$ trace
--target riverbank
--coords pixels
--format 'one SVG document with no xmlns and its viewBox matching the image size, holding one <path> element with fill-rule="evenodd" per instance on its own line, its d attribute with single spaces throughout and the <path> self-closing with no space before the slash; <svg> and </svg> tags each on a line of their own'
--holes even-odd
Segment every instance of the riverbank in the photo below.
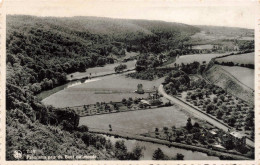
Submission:
<svg viewBox="0 0 260 165">
<path fill-rule="evenodd" d="M 201 147 L 189 145 L 180 143 L 172 142 L 167 141 L 153 138 L 141 136 L 142 135 L 134 135 L 129 133 L 121 132 L 117 132 L 113 131 L 111 132 L 103 130 L 90 129 L 89 132 L 98 134 L 102 134 L 110 136 L 113 136 L 126 139 L 130 139 L 147 142 L 155 143 L 168 146 L 169 147 L 174 147 L 189 150 L 196 151 L 200 152 L 205 153 L 210 156 L 216 156 L 224 159 L 243 160 L 249 160 L 251 159 L 244 156 L 236 154 L 232 154 L 227 152 L 222 152 L 211 149 L 209 149 Z"/>
</svg>

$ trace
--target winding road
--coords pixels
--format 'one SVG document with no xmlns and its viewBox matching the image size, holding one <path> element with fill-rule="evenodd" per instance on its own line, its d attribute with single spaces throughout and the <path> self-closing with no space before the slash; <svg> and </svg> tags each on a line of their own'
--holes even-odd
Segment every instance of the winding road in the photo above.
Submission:
<svg viewBox="0 0 260 165">
<path fill-rule="evenodd" d="M 210 123 L 220 129 L 225 130 L 223 131 L 227 131 L 232 128 L 231 127 L 215 118 L 202 111 L 183 101 L 182 100 L 175 97 L 169 95 L 164 91 L 163 86 L 164 85 L 160 85 L 158 89 L 158 92 L 163 95 L 162 96 L 171 101 L 175 103 L 184 108 L 184 110 L 185 110 L 197 117 Z M 251 147 L 254 147 L 254 142 L 251 140 L 247 138 L 246 139 L 246 144 Z"/>
</svg>

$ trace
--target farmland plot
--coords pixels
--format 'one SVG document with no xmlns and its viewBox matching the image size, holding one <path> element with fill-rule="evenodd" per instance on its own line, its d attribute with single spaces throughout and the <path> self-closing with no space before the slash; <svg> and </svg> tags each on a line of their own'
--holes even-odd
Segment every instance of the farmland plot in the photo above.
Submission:
<svg viewBox="0 0 260 165">
<path fill-rule="evenodd" d="M 202 63 L 204 61 L 206 61 L 208 63 L 212 58 L 222 56 L 226 54 L 193 54 L 191 55 L 186 55 L 180 56 L 180 57 L 176 59 L 176 63 L 179 64 L 183 64 L 181 63 L 186 64 L 193 63 L 195 61 Z M 172 66 L 175 64 L 170 64 L 169 67 L 170 65 Z"/>
<path fill-rule="evenodd" d="M 216 61 L 220 62 L 218 63 L 227 62 L 233 62 L 235 64 L 254 64 L 254 53 L 245 53 L 247 54 L 233 55 L 221 58 L 216 59 Z"/>
<path fill-rule="evenodd" d="M 188 116 L 174 107 L 166 107 L 160 108 L 147 110 L 133 111 L 129 112 L 117 113 L 102 115 L 91 116 L 81 117 L 78 125 L 86 125 L 90 128 L 105 130 L 109 131 L 109 124 L 111 124 L 113 131 L 128 132 L 132 134 L 139 134 L 146 133 L 149 131 L 154 131 L 156 127 L 158 128 L 162 128 L 166 126 L 171 128 L 173 126 L 180 127 L 185 126 Z"/>
<path fill-rule="evenodd" d="M 231 74 L 237 79 L 247 86 L 251 88 L 252 89 L 254 89 L 254 69 L 251 69 L 243 67 L 235 66 L 231 67 L 227 66 L 221 66 L 222 68 Z"/>
<path fill-rule="evenodd" d="M 52 95 L 44 99 L 43 102 L 48 105 L 52 105 L 56 107 L 67 107 L 85 105 L 90 104 L 94 104 L 97 102 L 109 102 L 111 101 L 116 102 L 120 101 L 124 98 L 130 98 L 128 97 L 136 98 L 134 97 L 140 98 L 144 98 L 148 96 L 148 94 L 138 94 L 134 92 L 137 88 L 137 84 L 142 84 L 145 91 L 152 91 L 158 87 L 164 80 L 164 78 L 152 81 L 140 80 L 136 79 L 126 78 L 125 75 L 111 75 L 113 76 L 108 76 L 100 78 L 96 81 L 89 81 L 89 82 L 67 88 Z"/>
</svg>

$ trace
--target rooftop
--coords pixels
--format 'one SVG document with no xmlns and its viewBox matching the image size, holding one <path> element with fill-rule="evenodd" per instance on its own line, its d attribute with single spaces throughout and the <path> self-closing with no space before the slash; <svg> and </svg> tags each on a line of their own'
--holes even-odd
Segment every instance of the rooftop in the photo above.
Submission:
<svg viewBox="0 0 260 165">
<path fill-rule="evenodd" d="M 244 137 L 241 133 L 237 132 L 233 131 L 235 132 L 232 132 L 229 134 L 237 138 L 243 138 Z"/>
</svg>

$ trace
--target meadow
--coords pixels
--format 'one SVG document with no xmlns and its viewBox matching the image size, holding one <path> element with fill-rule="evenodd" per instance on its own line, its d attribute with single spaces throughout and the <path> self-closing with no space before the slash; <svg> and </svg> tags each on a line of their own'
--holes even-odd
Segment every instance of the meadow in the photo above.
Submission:
<svg viewBox="0 0 260 165">
<path fill-rule="evenodd" d="M 231 66 L 221 66 L 222 68 L 231 74 L 237 79 L 244 84 L 252 89 L 254 89 L 254 70 L 252 69 L 247 68 L 243 67 L 235 66 L 229 67 Z"/>
<path fill-rule="evenodd" d="M 97 77 L 96 81 L 89 81 L 86 83 L 69 87 L 54 94 L 44 99 L 43 103 L 48 105 L 52 105 L 55 107 L 67 107 L 94 104 L 97 102 L 109 102 L 111 101 L 116 102 L 120 101 L 124 98 L 130 98 L 128 97 L 136 98 L 134 97 L 140 98 L 144 98 L 148 96 L 148 94 L 138 94 L 134 92 L 137 88 L 137 84 L 142 84 L 144 90 L 148 92 L 158 88 L 158 86 L 164 81 L 164 77 L 153 81 L 142 80 L 127 78 L 123 75 L 112 75 L 98 78 Z"/>
<path fill-rule="evenodd" d="M 176 63 L 179 64 L 187 64 L 191 63 L 195 61 L 202 63 L 204 61 L 206 61 L 208 63 L 212 58 L 222 56 L 226 54 L 193 54 L 191 55 L 186 55 L 180 56 L 180 57 L 176 59 Z M 168 66 L 170 66 L 175 64 L 171 64 Z"/>
<path fill-rule="evenodd" d="M 204 44 L 206 45 L 198 45 L 192 46 L 192 49 L 209 49 L 209 50 L 213 48 L 213 45 L 209 44 Z"/>
<path fill-rule="evenodd" d="M 216 59 L 216 61 L 220 62 L 218 63 L 225 62 L 233 62 L 235 64 L 254 64 L 254 54 L 253 52 L 251 53 L 241 54 L 237 55 L 233 55 L 221 58 Z"/>
<path fill-rule="evenodd" d="M 102 66 L 87 69 L 86 72 L 77 72 L 70 74 L 67 75 L 67 79 L 70 80 L 77 79 L 81 79 L 88 76 L 98 76 L 115 73 L 114 68 L 120 64 L 124 64 L 127 65 L 127 70 L 129 69 L 133 69 L 135 68 L 136 60 L 132 60 L 134 61 L 123 62 L 119 63 L 109 64 L 106 65 L 101 67 Z M 132 55 L 127 55 L 130 56 Z"/>
<path fill-rule="evenodd" d="M 159 128 L 161 129 L 166 126 L 170 128 L 175 125 L 178 128 L 186 125 L 188 117 L 185 113 L 181 111 L 176 107 L 168 107 L 152 109 L 147 110 L 131 111 L 127 112 L 117 113 L 102 115 L 88 116 L 80 118 L 79 125 L 86 125 L 90 128 L 100 130 L 109 131 L 109 124 L 111 124 L 113 131 L 117 131 L 134 134 L 138 134 L 147 133 L 150 131 L 154 132 L 155 128 Z"/>
</svg>

